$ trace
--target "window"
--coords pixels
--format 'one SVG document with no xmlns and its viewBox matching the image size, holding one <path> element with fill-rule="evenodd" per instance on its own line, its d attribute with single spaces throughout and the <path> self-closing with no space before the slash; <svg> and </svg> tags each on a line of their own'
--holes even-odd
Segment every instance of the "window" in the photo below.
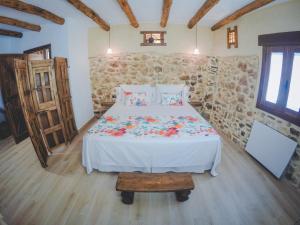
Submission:
<svg viewBox="0 0 300 225">
<path fill-rule="evenodd" d="M 231 46 L 235 46 L 233 47 L 238 48 L 238 35 L 237 26 L 234 26 L 234 29 L 227 28 L 227 48 L 231 48 Z"/>
<path fill-rule="evenodd" d="M 286 36 L 286 38 L 280 38 L 276 33 L 273 39 L 269 34 L 267 38 L 259 38 L 259 44 L 263 45 L 263 54 L 261 78 L 257 102 L 257 107 L 261 109 L 297 125 L 300 125 L 300 43 L 296 44 L 288 41 L 294 35 L 287 36 L 288 33 L 280 33 Z M 291 33 L 295 33 L 300 36 L 300 32 L 288 32 Z M 299 36 L 296 37 L 300 40 Z M 266 34 L 261 36 L 267 36 Z"/>
<path fill-rule="evenodd" d="M 141 46 L 166 46 L 166 45 L 165 41 L 164 36 L 166 33 L 165 31 L 141 31 L 141 34 L 143 34 L 143 43 L 141 43 Z"/>
</svg>

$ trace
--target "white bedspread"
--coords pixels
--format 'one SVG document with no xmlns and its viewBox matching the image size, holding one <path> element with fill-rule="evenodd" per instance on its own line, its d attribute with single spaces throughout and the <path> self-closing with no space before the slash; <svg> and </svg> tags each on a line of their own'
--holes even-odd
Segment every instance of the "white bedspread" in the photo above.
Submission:
<svg viewBox="0 0 300 225">
<path fill-rule="evenodd" d="M 124 105 L 116 103 L 104 115 L 89 131 L 84 137 L 83 141 L 82 162 L 87 169 L 87 173 L 91 173 L 95 169 L 106 172 L 131 172 L 135 171 L 150 172 L 154 173 L 171 171 L 176 172 L 190 172 L 201 173 L 208 169 L 214 177 L 217 175 L 216 169 L 221 159 L 221 138 L 191 105 L 187 104 L 183 106 L 170 106 L 156 105 L 137 107 Z M 162 123 L 166 128 L 170 123 L 174 124 L 180 129 L 161 129 Z M 117 132 L 112 132 L 110 128 L 118 125 Z M 119 128 L 126 125 L 128 128 L 127 132 Z M 200 118 L 196 122 L 192 122 L 194 118 Z M 180 123 L 185 124 L 182 129 Z"/>
</svg>

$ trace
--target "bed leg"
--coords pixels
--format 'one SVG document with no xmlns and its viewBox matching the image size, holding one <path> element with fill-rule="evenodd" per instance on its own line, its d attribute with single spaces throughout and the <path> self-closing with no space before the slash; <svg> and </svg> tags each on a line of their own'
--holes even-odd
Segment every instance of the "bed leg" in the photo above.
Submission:
<svg viewBox="0 0 300 225">
<path fill-rule="evenodd" d="M 122 191 L 121 194 L 122 198 L 122 202 L 125 204 L 132 204 L 134 199 L 134 192 L 130 192 Z"/>
<path fill-rule="evenodd" d="M 179 191 L 175 192 L 176 197 L 177 201 L 181 202 L 185 201 L 189 199 L 189 194 L 192 192 L 188 190 L 183 190 L 185 191 Z"/>
</svg>

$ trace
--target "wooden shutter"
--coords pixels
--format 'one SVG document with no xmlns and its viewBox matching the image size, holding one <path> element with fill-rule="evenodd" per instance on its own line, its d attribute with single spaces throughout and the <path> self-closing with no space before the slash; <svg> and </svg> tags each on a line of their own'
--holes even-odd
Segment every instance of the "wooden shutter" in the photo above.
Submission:
<svg viewBox="0 0 300 225">
<path fill-rule="evenodd" d="M 40 126 L 45 140 L 46 142 L 47 148 L 51 153 L 55 147 L 56 148 L 60 146 L 66 142 L 65 132 L 64 125 L 62 121 L 59 100 L 57 95 L 57 91 L 55 79 L 55 74 L 53 68 L 53 60 L 35 60 L 29 62 L 29 67 L 31 84 L 34 89 L 33 93 L 33 97 L 35 108 Z"/>
<path fill-rule="evenodd" d="M 0 77 L 1 89 L 4 103 L 5 111 L 6 118 L 12 135 L 16 143 L 18 143 L 28 137 L 28 133 L 20 101 L 18 91 L 15 73 L 14 68 L 14 58 L 25 59 L 25 56 L 21 54 L 17 54 L 13 55 L 0 55 Z"/>
<path fill-rule="evenodd" d="M 42 136 L 37 117 L 35 113 L 31 87 L 28 72 L 27 63 L 25 60 L 15 59 L 14 62 L 14 68 L 16 76 L 17 86 L 20 100 L 27 127 L 30 137 L 37 155 L 41 163 L 42 167 L 47 167 L 47 161 L 48 155 L 46 147 Z"/>
<path fill-rule="evenodd" d="M 67 59 L 63 58 L 58 58 L 57 56 L 54 60 L 55 68 L 56 79 L 58 95 L 60 103 L 62 115 L 62 117 L 65 127 L 67 140 L 70 141 L 78 134 L 77 128 L 75 122 L 73 110 L 69 84 L 68 71 Z"/>
</svg>

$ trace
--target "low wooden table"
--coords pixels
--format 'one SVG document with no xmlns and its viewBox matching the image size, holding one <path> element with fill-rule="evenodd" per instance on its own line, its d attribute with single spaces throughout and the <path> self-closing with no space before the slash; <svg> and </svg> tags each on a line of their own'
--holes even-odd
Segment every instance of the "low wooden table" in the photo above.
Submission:
<svg viewBox="0 0 300 225">
<path fill-rule="evenodd" d="M 116 185 L 116 190 L 121 192 L 122 202 L 126 204 L 132 204 L 134 199 L 134 192 L 175 192 L 176 197 L 177 201 L 182 202 L 188 200 L 189 195 L 194 188 L 194 185 L 191 174 L 187 173 L 137 173 L 119 173 Z"/>
</svg>

